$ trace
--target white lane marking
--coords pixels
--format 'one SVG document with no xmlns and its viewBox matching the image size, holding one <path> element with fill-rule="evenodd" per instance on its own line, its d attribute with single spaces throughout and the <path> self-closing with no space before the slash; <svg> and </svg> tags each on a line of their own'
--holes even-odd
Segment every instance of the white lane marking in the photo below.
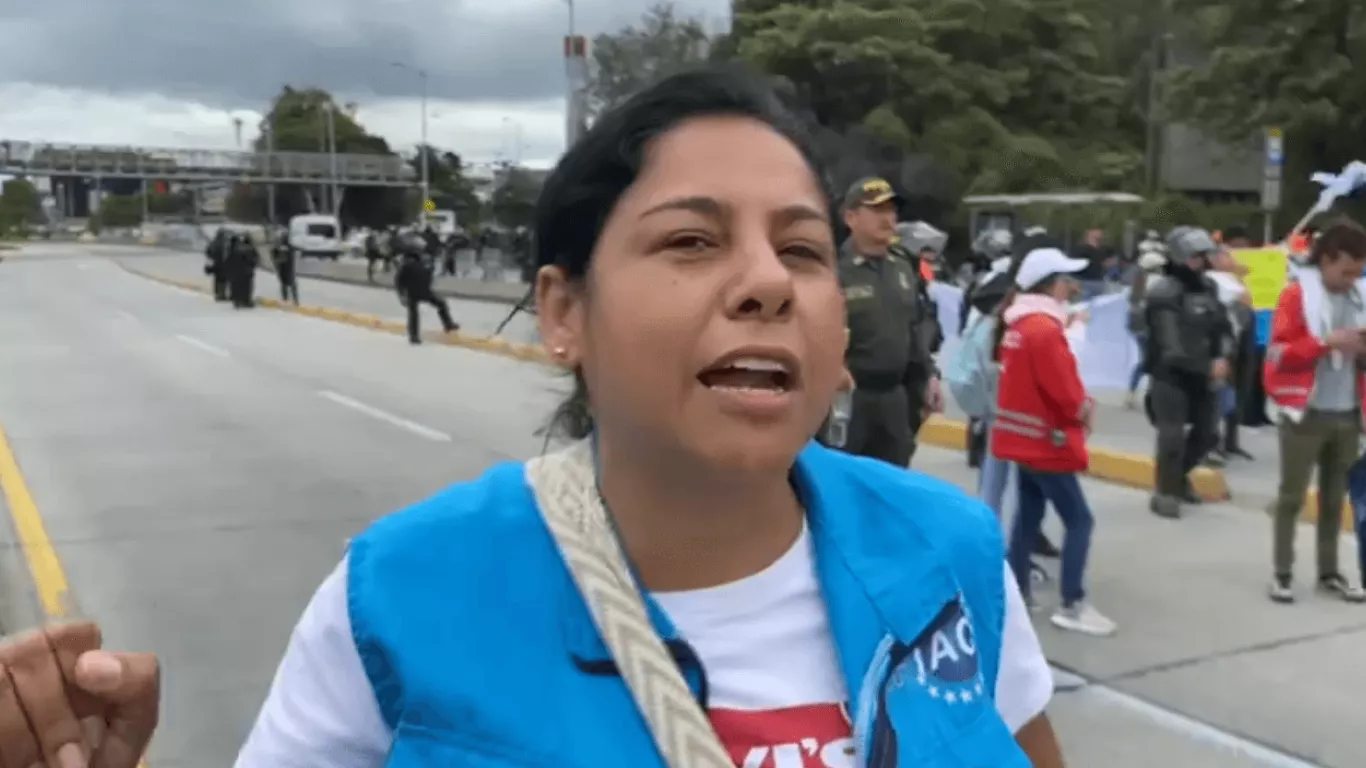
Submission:
<svg viewBox="0 0 1366 768">
<path fill-rule="evenodd" d="M 1144 718 L 1161 728 L 1187 738 L 1251 760 L 1257 765 L 1269 768 L 1324 768 L 1317 764 L 1253 741 L 1181 713 L 1053 666 L 1056 691 L 1094 695 L 1108 703 Z"/>
<path fill-rule="evenodd" d="M 129 311 L 121 309 L 116 310 L 116 312 L 119 317 L 130 322 L 139 322 L 138 318 Z"/>
<path fill-rule="evenodd" d="M 184 343 L 214 355 L 225 358 L 230 357 L 230 353 L 227 351 L 196 338 L 182 334 L 177 334 L 175 338 Z"/>
<path fill-rule="evenodd" d="M 81 262 L 77 264 L 77 268 L 82 271 L 87 271 L 91 269 L 93 265 L 89 263 L 85 262 Z"/>
<path fill-rule="evenodd" d="M 404 418 L 392 414 L 341 394 L 328 390 L 318 391 L 319 396 L 344 407 L 351 409 L 436 442 L 452 442 L 453 438 L 449 435 Z"/>
</svg>

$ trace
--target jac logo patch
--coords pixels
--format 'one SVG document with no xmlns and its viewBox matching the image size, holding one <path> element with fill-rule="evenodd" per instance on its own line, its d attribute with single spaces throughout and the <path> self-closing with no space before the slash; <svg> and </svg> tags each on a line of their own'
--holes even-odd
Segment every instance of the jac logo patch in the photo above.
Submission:
<svg viewBox="0 0 1366 768">
<path fill-rule="evenodd" d="M 942 612 L 935 623 L 924 632 L 914 645 L 901 649 L 902 659 L 893 671 L 889 683 L 889 691 L 904 687 L 912 683 L 921 688 L 933 699 L 941 701 L 947 705 L 970 704 L 986 695 L 974 630 L 969 616 L 959 601 L 955 601 Z"/>
</svg>

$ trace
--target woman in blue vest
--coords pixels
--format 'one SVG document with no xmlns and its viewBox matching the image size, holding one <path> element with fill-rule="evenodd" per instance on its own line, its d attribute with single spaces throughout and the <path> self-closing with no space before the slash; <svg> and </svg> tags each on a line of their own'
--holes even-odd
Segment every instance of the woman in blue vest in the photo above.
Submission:
<svg viewBox="0 0 1366 768">
<path fill-rule="evenodd" d="M 812 443 L 842 381 L 846 336 L 828 189 L 800 132 L 765 88 L 737 74 L 706 71 L 666 79 L 600 119 L 549 176 L 538 205 L 536 294 L 541 336 L 553 361 L 572 375 L 573 392 L 555 422 L 572 447 L 522 464 L 506 464 L 379 521 L 359 537 L 304 611 L 237 765 L 241 768 L 396 768 L 806 766 L 1058 768 L 1063 761 L 1046 714 L 1053 681 L 1005 561 L 999 523 L 986 507 L 945 482 Z"/>
</svg>

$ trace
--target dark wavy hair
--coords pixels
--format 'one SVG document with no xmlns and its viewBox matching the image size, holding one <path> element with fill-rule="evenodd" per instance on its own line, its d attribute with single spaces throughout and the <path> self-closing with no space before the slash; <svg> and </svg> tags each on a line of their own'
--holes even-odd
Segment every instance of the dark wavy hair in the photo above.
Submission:
<svg viewBox="0 0 1366 768">
<path fill-rule="evenodd" d="M 1307 262 L 1316 266 L 1322 263 L 1325 258 L 1336 259 L 1345 254 L 1357 262 L 1366 261 L 1366 232 L 1360 224 L 1345 216 L 1340 216 L 1326 223 L 1322 230 L 1313 241 Z"/>
<path fill-rule="evenodd" d="M 833 200 L 829 180 L 800 123 L 787 111 L 767 82 L 741 68 L 725 66 L 696 69 L 665 78 L 601 117 L 575 146 L 569 149 L 546 180 L 538 201 L 534 224 L 535 267 L 557 266 L 574 282 L 587 280 L 593 252 L 613 208 L 641 172 L 650 142 L 686 120 L 711 116 L 740 116 L 759 120 L 793 143 L 805 159 L 829 201 Z M 593 422 L 587 389 L 580 371 L 575 370 L 572 394 L 556 410 L 546 435 L 581 439 L 592 433 Z"/>
</svg>

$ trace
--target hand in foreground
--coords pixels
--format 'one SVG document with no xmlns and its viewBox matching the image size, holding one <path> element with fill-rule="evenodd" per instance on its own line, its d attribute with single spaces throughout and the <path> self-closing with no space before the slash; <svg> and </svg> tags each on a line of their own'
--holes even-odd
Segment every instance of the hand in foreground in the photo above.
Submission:
<svg viewBox="0 0 1366 768">
<path fill-rule="evenodd" d="M 102 651 L 100 629 L 93 622 L 54 626 L 0 642 L 0 751 L 0 766 L 22 768 L 135 768 L 142 758 L 159 717 L 159 665 L 154 655 Z"/>
</svg>

